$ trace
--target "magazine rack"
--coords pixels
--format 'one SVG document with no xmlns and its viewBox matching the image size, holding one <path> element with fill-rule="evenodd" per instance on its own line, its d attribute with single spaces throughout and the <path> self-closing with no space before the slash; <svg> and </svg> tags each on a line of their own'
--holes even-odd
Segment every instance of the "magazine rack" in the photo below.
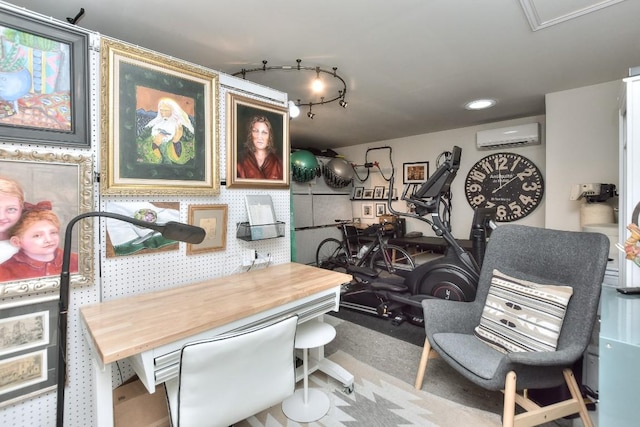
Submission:
<svg viewBox="0 0 640 427">
<path fill-rule="evenodd" d="M 270 224 L 251 225 L 247 222 L 238 223 L 237 228 L 237 238 L 247 241 L 251 241 L 282 237 L 285 235 L 285 223 L 278 221 L 278 222 Z"/>
</svg>

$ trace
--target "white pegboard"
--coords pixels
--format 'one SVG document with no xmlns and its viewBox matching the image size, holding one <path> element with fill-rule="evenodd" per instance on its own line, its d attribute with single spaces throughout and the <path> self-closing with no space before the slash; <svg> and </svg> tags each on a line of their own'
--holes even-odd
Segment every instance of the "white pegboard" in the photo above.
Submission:
<svg viewBox="0 0 640 427">
<path fill-rule="evenodd" d="M 290 194 L 288 189 L 228 189 L 221 184 L 219 195 L 210 197 L 152 196 L 100 196 L 98 183 L 94 184 L 94 210 L 105 210 L 108 202 L 180 202 L 180 221 L 188 222 L 189 205 L 223 204 L 228 206 L 226 250 L 187 256 L 185 243 L 180 243 L 178 250 L 141 255 L 107 258 L 105 241 L 106 231 L 105 219 L 94 219 L 95 283 L 72 288 L 69 304 L 68 325 L 68 377 L 65 395 L 65 427 L 84 427 L 96 425 L 96 407 L 91 355 L 81 331 L 79 308 L 85 305 L 176 286 L 242 271 L 242 254 L 248 249 L 255 249 L 261 254 L 269 254 L 274 264 L 289 262 L 291 258 L 290 241 Z M 99 172 L 100 142 L 100 72 L 99 33 L 88 32 L 92 49 L 88 52 L 90 80 L 90 124 L 92 143 L 90 148 L 80 149 L 0 142 L 0 148 L 92 155 L 94 172 Z M 235 238 L 237 223 L 248 221 L 245 204 L 245 195 L 268 194 L 272 197 L 277 220 L 286 223 L 285 237 L 249 242 Z M 232 91 L 269 103 L 286 106 L 286 94 L 255 85 L 256 93 L 252 93 L 252 84 L 222 74 L 219 92 L 218 131 L 220 181 L 224 183 L 226 175 L 226 93 Z M 0 408 L 0 425 L 20 427 L 47 426 L 55 425 L 56 409 L 56 391 L 43 394 Z M 133 375 L 132 367 L 125 360 L 113 368 L 113 383 L 115 387 Z M 67 22 L 59 22 L 61 26 L 68 26 Z M 45 18 L 49 21 L 58 22 L 51 18 Z M 26 11 L 19 12 L 32 15 Z"/>
</svg>

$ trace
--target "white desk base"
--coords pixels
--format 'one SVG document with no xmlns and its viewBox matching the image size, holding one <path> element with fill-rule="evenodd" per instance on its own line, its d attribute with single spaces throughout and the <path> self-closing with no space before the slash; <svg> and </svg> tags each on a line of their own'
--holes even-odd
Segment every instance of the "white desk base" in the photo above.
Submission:
<svg viewBox="0 0 640 427">
<path fill-rule="evenodd" d="M 110 427 L 114 426 L 113 403 L 112 364 L 101 364 L 100 359 L 92 348 L 94 356 L 92 362 L 96 401 L 94 401 L 98 427 Z M 352 390 L 354 378 L 350 373 L 335 363 L 324 358 L 324 347 L 318 347 L 309 350 L 309 373 L 320 370 L 343 384 L 345 388 Z M 300 321 L 309 321 L 337 308 L 337 291 L 322 294 L 303 299 L 297 303 L 289 304 L 274 310 L 281 313 L 286 312 L 295 312 L 301 306 L 309 308 L 309 299 L 318 300 L 318 304 L 310 304 L 315 308 L 322 308 L 322 310 L 309 309 L 304 315 L 300 315 Z M 126 359 L 130 361 L 136 372 L 150 392 L 155 392 L 155 385 L 164 382 L 169 377 L 164 377 L 160 380 L 153 381 L 153 357 L 147 353 L 158 353 L 158 349 Z M 243 321 L 243 325 L 233 324 L 222 329 L 218 328 L 210 332 L 182 340 L 186 342 L 202 338 L 202 336 L 215 336 L 233 330 L 249 327 L 262 319 L 265 321 L 275 314 L 271 310 L 256 316 L 252 317 Z M 335 303 L 328 307 L 326 303 L 327 295 L 336 295 Z M 179 342 L 171 345 L 175 350 L 179 350 L 183 343 Z M 297 378 L 302 378 L 301 366 L 296 372 Z M 169 350 L 164 348 L 159 352 L 166 352 Z M 92 340 L 86 339 L 90 346 Z M 88 333 L 85 329 L 85 335 L 88 339 Z"/>
</svg>

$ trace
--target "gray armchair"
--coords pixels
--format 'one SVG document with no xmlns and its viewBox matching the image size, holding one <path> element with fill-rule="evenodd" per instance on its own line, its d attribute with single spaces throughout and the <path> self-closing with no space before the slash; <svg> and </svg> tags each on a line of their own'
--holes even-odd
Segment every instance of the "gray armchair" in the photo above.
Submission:
<svg viewBox="0 0 640 427">
<path fill-rule="evenodd" d="M 505 427 L 538 425 L 578 412 L 585 426 L 592 426 L 581 392 L 570 368 L 583 355 L 589 343 L 596 318 L 601 288 L 607 262 L 610 241 L 603 234 L 552 230 L 518 225 L 501 225 L 494 231 L 488 244 L 480 276 L 476 298 L 474 302 L 457 302 L 430 298 L 422 302 L 424 314 L 426 338 L 415 384 L 415 389 L 421 389 L 428 360 L 433 350 L 459 373 L 474 383 L 486 389 L 504 392 L 503 423 Z M 563 285 L 571 287 L 572 291 L 554 351 L 500 351 L 477 336 L 477 328 L 486 313 L 485 306 L 494 276 L 494 270 L 518 279 L 545 285 Z M 526 390 L 559 386 L 564 382 L 568 385 L 571 398 L 559 404 L 541 407 L 526 396 Z M 515 415 L 515 404 L 521 406 L 526 412 Z M 503 324 L 514 326 L 512 322 L 502 320 Z M 516 303 L 515 309 L 522 310 Z"/>
</svg>

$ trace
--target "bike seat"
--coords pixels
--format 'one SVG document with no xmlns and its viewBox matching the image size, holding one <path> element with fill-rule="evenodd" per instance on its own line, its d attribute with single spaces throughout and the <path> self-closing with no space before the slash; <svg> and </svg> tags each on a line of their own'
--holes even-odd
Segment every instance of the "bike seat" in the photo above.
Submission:
<svg viewBox="0 0 640 427">
<path fill-rule="evenodd" d="M 408 287 L 403 283 L 405 278 L 399 277 L 386 277 L 374 281 L 369 283 L 369 286 L 375 290 L 379 290 L 395 292 L 408 292 Z"/>
<path fill-rule="evenodd" d="M 374 278 L 378 277 L 378 273 L 374 270 L 368 267 L 358 266 L 348 266 L 346 269 L 348 274 L 354 274 L 360 276 L 364 276 L 368 278 Z"/>
</svg>

